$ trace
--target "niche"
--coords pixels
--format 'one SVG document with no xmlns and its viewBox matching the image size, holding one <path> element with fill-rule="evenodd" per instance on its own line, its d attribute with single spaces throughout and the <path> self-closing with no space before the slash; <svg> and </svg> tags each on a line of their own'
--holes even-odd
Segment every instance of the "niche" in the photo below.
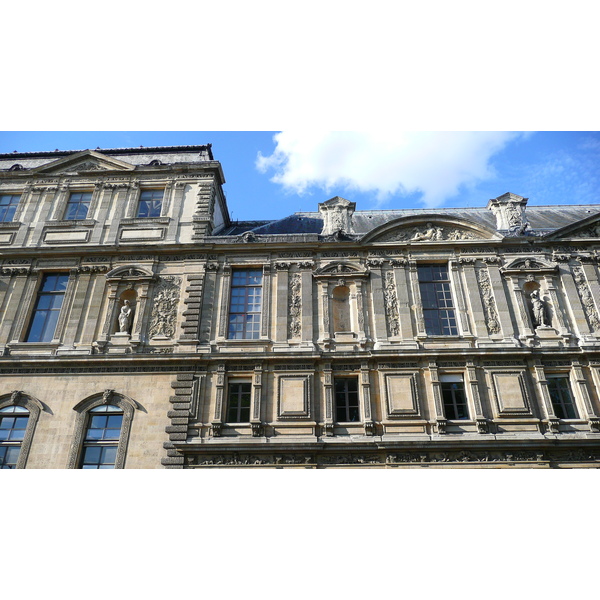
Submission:
<svg viewBox="0 0 600 600">
<path fill-rule="evenodd" d="M 137 295 L 134 289 L 126 289 L 119 298 L 117 314 L 113 326 L 113 334 L 131 334 L 136 306 Z M 127 309 L 123 309 L 127 306 Z"/>
<path fill-rule="evenodd" d="M 350 289 L 344 285 L 340 285 L 335 287 L 332 294 L 333 314 L 333 320 L 334 332 L 351 332 L 350 299 Z"/>
</svg>

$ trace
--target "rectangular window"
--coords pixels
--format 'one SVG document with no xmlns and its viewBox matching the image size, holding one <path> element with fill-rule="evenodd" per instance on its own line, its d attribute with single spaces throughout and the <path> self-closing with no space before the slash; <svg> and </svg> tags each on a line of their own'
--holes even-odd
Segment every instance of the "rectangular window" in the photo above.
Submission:
<svg viewBox="0 0 600 600">
<path fill-rule="evenodd" d="M 26 338 L 26 342 L 49 342 L 53 339 L 64 297 L 69 277 L 68 274 L 60 273 L 45 274 L 40 287 L 28 332 Z"/>
<path fill-rule="evenodd" d="M 458 335 L 458 329 L 451 291 L 450 282 L 447 265 L 442 264 L 418 265 L 418 277 L 426 331 L 428 335 Z"/>
<path fill-rule="evenodd" d="M 0 222 L 10 222 L 12 221 L 16 211 L 16 209 L 20 200 L 20 195 L 4 194 L 0 196 Z"/>
<path fill-rule="evenodd" d="M 444 406 L 444 411 L 445 417 L 449 420 L 462 420 L 469 419 L 468 405 L 462 375 L 440 375 L 442 397 Z"/>
<path fill-rule="evenodd" d="M 250 420 L 251 386 L 251 382 L 230 382 L 228 386 L 228 398 L 227 423 L 248 423 Z"/>
<path fill-rule="evenodd" d="M 83 192 L 79 193 L 71 193 L 69 197 L 64 216 L 64 220 L 75 220 L 86 219 L 88 212 L 92 196 L 92 192 Z"/>
<path fill-rule="evenodd" d="M 574 419 L 578 418 L 577 412 L 567 376 L 550 376 L 547 378 L 548 384 L 548 388 L 553 408 L 555 415 L 560 419 Z"/>
<path fill-rule="evenodd" d="M 164 192 L 163 190 L 142 190 L 138 206 L 137 217 L 142 218 L 160 217 L 161 215 Z"/>
<path fill-rule="evenodd" d="M 356 422 L 360 421 L 359 410 L 358 381 L 357 377 L 348 377 L 346 378 L 335 378 L 334 382 L 335 404 L 335 413 L 337 422 Z"/>
<path fill-rule="evenodd" d="M 228 339 L 258 339 L 260 335 L 262 296 L 262 272 L 259 268 L 251 270 L 235 270 L 232 275 L 229 320 Z"/>
</svg>

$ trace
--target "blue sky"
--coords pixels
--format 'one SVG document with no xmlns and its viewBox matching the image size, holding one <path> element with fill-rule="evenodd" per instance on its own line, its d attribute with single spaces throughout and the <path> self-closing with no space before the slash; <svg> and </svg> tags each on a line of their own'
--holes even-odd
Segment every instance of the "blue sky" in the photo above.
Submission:
<svg viewBox="0 0 600 600">
<path fill-rule="evenodd" d="M 215 160 L 221 161 L 227 182 L 224 187 L 233 219 L 243 220 L 280 218 L 297 211 L 315 211 L 319 203 L 337 194 L 356 202 L 358 210 L 375 209 L 485 206 L 487 200 L 509 191 L 530 198 L 530 205 L 600 203 L 600 133 L 596 132 L 408 132 L 335 133 L 288 130 L 281 132 L 162 131 L 158 132 L 0 132 L 0 152 L 107 148 L 212 143 Z"/>
</svg>

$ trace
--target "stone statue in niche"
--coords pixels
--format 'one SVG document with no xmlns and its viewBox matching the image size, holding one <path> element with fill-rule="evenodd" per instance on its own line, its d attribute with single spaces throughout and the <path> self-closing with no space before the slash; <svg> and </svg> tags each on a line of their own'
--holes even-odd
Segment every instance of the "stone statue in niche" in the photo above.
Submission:
<svg viewBox="0 0 600 600">
<path fill-rule="evenodd" d="M 539 290 L 534 290 L 530 295 L 532 306 L 533 316 L 536 327 L 549 327 L 546 321 L 545 310 L 545 303 L 540 297 Z"/>
<path fill-rule="evenodd" d="M 131 306 L 130 301 L 126 299 L 121 309 L 118 319 L 119 325 L 119 329 L 120 333 L 129 333 L 129 331 L 132 321 L 133 310 Z"/>
</svg>

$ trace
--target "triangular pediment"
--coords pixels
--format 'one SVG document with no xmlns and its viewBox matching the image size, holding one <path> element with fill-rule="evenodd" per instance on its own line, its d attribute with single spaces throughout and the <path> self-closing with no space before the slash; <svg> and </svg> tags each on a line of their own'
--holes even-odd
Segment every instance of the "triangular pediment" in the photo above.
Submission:
<svg viewBox="0 0 600 600">
<path fill-rule="evenodd" d="M 135 166 L 129 163 L 106 156 L 98 152 L 90 150 L 86 150 L 81 152 L 64 157 L 40 167 L 35 172 L 48 174 L 71 173 L 75 173 L 93 171 L 131 171 L 135 169 Z"/>
<path fill-rule="evenodd" d="M 547 235 L 547 239 L 600 239 L 600 213 L 595 213 L 589 217 L 568 225 L 553 232 Z"/>
<path fill-rule="evenodd" d="M 363 239 L 363 243 L 397 242 L 406 243 L 424 243 L 456 241 L 464 241 L 482 239 L 502 239 L 497 233 L 481 225 L 445 215 L 438 214 L 403 217 L 389 222 L 368 233 Z"/>
</svg>

